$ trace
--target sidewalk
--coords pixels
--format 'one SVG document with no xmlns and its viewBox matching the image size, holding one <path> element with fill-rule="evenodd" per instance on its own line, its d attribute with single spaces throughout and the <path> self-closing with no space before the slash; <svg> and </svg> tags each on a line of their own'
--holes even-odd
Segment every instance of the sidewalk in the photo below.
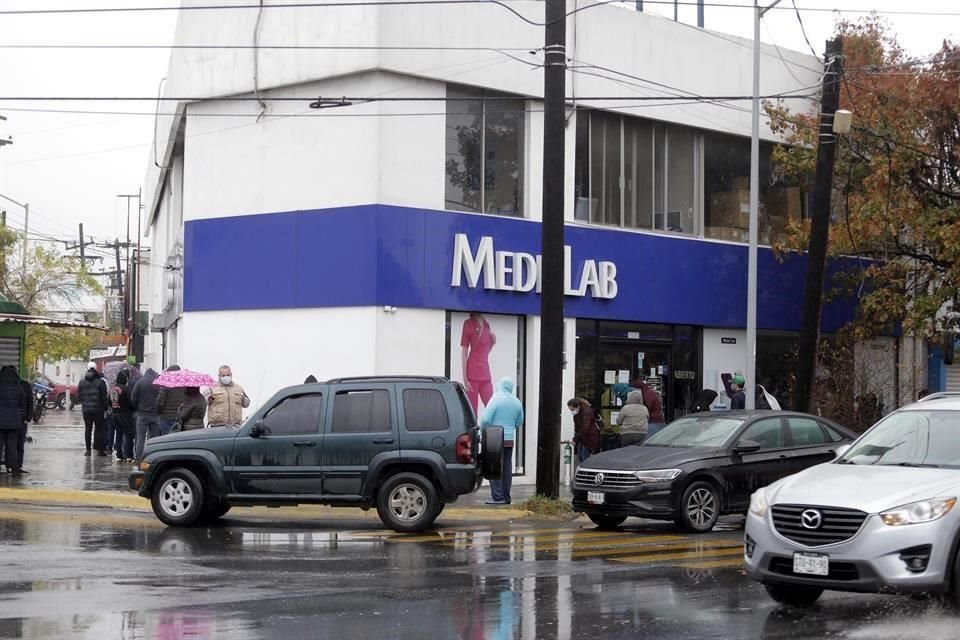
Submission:
<svg viewBox="0 0 960 640">
<path fill-rule="evenodd" d="M 46 414 L 44 424 L 30 426 L 29 433 L 34 442 L 26 445 L 24 467 L 29 473 L 19 478 L 0 472 L 0 502 L 21 502 L 35 504 L 65 505 L 149 511 L 149 503 L 128 489 L 127 478 L 132 467 L 128 464 L 117 464 L 114 457 L 84 456 L 84 441 L 82 415 L 79 411 L 52 411 Z M 479 491 L 461 498 L 444 511 L 444 517 L 459 518 L 478 518 L 503 520 L 529 517 L 530 513 L 520 508 L 520 503 L 535 494 L 533 485 L 513 485 L 513 506 L 488 506 L 483 503 L 490 498 L 489 488 L 485 482 Z M 302 506 L 285 510 L 284 517 L 294 511 L 315 517 L 318 510 L 327 515 L 355 517 L 362 513 L 359 509 Z M 569 500 L 570 496 L 568 488 L 563 486 L 561 498 Z"/>
</svg>

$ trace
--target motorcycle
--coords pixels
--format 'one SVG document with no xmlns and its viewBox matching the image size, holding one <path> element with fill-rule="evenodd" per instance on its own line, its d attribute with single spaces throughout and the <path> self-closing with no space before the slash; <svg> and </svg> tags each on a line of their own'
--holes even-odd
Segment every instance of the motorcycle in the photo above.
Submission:
<svg viewBox="0 0 960 640">
<path fill-rule="evenodd" d="M 52 389 L 44 385 L 35 382 L 33 386 L 34 392 L 34 400 L 33 421 L 36 425 L 41 423 L 47 407 L 49 394 L 51 393 Z"/>
</svg>

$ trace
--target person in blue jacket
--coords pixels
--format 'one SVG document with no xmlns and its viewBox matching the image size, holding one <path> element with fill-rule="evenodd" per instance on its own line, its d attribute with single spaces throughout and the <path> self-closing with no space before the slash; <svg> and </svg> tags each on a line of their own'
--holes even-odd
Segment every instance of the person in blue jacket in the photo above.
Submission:
<svg viewBox="0 0 960 640">
<path fill-rule="evenodd" d="M 511 504 L 511 496 L 513 465 L 513 454 L 516 431 L 524 422 L 524 411 L 521 403 L 514 393 L 515 385 L 512 379 L 504 376 L 499 382 L 495 393 L 486 406 L 480 422 L 483 429 L 493 426 L 502 427 L 503 433 L 502 475 L 500 480 L 490 480 L 491 492 L 492 499 L 486 503 L 496 505 Z"/>
</svg>

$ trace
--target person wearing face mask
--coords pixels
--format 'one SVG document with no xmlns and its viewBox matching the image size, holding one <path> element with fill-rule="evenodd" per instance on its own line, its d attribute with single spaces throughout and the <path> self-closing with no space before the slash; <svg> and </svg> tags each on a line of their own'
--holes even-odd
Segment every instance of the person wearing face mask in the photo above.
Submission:
<svg viewBox="0 0 960 640">
<path fill-rule="evenodd" d="M 600 434 L 595 414 L 590 403 L 582 398 L 573 398 L 568 401 L 567 405 L 573 416 L 575 430 L 573 440 L 578 449 L 579 460 L 581 463 L 600 450 Z"/>
<path fill-rule="evenodd" d="M 241 424 L 243 417 L 243 409 L 250 406 L 250 400 L 242 387 L 233 381 L 232 371 L 229 366 L 225 365 L 219 368 L 217 385 L 207 390 L 208 416 L 208 427 L 235 427 Z"/>
</svg>

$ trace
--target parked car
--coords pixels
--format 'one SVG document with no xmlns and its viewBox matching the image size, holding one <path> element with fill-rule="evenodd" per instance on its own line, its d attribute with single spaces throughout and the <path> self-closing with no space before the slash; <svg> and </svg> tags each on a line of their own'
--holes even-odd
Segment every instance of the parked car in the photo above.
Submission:
<svg viewBox="0 0 960 640">
<path fill-rule="evenodd" d="M 368 377 L 338 379 L 323 383 L 301 385 L 281 390 L 239 428 L 215 428 L 182 432 L 148 440 L 140 466 L 130 474 L 129 486 L 151 501 L 156 516 L 168 526 L 186 526 L 225 515 L 233 506 L 320 504 L 377 509 L 383 524 L 398 531 L 420 531 L 430 527 L 445 505 L 478 489 L 482 478 L 500 478 L 503 436 L 501 428 L 489 428 L 480 435 L 475 416 L 461 385 L 440 377 Z"/>
<path fill-rule="evenodd" d="M 960 495 L 960 394 L 935 394 L 888 415 L 864 434 L 838 459 L 775 483 L 753 494 L 745 531 L 745 562 L 749 576 L 763 583 L 771 597 L 781 603 L 800 606 L 812 605 L 825 590 L 904 593 L 921 592 L 949 593 L 955 604 L 960 602 L 960 510 L 955 508 Z"/>
<path fill-rule="evenodd" d="M 73 409 L 78 402 L 78 389 L 77 385 L 68 385 L 57 383 L 52 385 L 52 390 L 47 397 L 47 408 L 55 408 L 64 411 L 67 407 L 67 396 L 69 391 L 69 408 Z"/>
<path fill-rule="evenodd" d="M 786 476 L 834 459 L 839 448 L 853 441 L 856 434 L 832 422 L 806 414 L 777 411 L 726 411 L 688 415 L 673 422 L 643 443 L 593 455 L 577 469 L 573 489 L 573 507 L 601 527 L 617 527 L 630 516 L 673 521 L 682 528 L 694 532 L 707 532 L 713 528 L 722 514 L 746 513 L 752 492 Z"/>
</svg>

